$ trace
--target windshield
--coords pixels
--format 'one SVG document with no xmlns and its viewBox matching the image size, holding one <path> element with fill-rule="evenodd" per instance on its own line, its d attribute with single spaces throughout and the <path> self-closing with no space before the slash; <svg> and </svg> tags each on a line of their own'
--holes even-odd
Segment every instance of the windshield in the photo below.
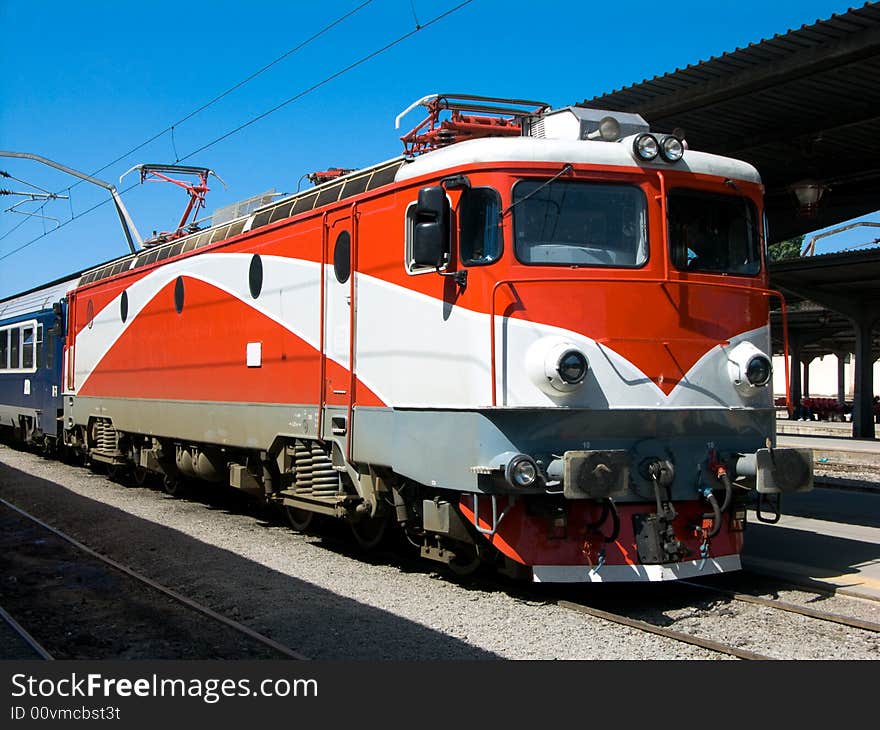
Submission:
<svg viewBox="0 0 880 730">
<path fill-rule="evenodd" d="M 513 191 L 515 250 L 518 260 L 527 264 L 585 266 L 635 267 L 644 264 L 648 257 L 646 213 L 646 199 L 640 188 L 631 185 L 561 181 L 552 182 L 527 180 L 517 183 Z"/>
<path fill-rule="evenodd" d="M 676 268 L 692 271 L 754 275 L 760 271 L 760 247 L 757 225 L 757 212 L 751 200 L 738 196 L 675 188 L 668 193 L 668 228 L 672 263 Z"/>
</svg>

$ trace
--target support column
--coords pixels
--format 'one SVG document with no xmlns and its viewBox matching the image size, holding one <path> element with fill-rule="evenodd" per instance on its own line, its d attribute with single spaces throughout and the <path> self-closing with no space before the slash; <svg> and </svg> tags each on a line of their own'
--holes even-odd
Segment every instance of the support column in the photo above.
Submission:
<svg viewBox="0 0 880 730">
<path fill-rule="evenodd" d="M 835 354 L 837 358 L 837 400 L 839 405 L 843 406 L 845 403 L 845 360 L 847 353 L 841 352 L 836 352 Z"/>
<path fill-rule="evenodd" d="M 790 379 L 791 409 L 789 415 L 790 418 L 795 419 L 800 416 L 801 408 L 802 391 L 801 378 L 801 342 L 798 336 L 790 332 L 789 337 L 790 361 Z"/>
<path fill-rule="evenodd" d="M 812 357 L 808 357 L 803 360 L 803 398 L 810 398 L 810 366 L 814 358 Z"/>
<path fill-rule="evenodd" d="M 856 335 L 854 396 L 854 403 L 852 419 L 853 429 L 853 438 L 873 439 L 875 435 L 875 428 L 873 412 L 873 354 L 872 350 L 873 330 L 873 319 L 866 318 L 854 320 Z"/>
</svg>

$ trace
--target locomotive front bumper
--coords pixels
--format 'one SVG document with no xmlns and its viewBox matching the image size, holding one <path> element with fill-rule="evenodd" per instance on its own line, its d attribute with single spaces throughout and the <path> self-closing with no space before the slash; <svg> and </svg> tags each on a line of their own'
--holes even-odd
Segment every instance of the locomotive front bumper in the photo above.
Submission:
<svg viewBox="0 0 880 730">
<path fill-rule="evenodd" d="M 572 499 L 599 499 L 622 496 L 629 488 L 629 477 L 633 466 L 630 452 L 622 450 L 567 451 L 558 462 L 551 464 L 550 472 L 561 476 L 565 498 Z M 810 491 L 813 487 L 813 462 L 811 449 L 785 448 L 762 448 L 752 453 L 731 455 L 726 460 L 730 462 L 732 475 L 753 483 L 756 491 L 765 494 L 792 493 Z"/>
</svg>

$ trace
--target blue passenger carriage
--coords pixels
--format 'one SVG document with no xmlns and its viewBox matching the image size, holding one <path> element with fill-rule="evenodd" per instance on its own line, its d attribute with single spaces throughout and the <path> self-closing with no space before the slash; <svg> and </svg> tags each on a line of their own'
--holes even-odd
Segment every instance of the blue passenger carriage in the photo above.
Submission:
<svg viewBox="0 0 880 730">
<path fill-rule="evenodd" d="M 65 278 L 0 301 L 0 433 L 9 431 L 19 440 L 41 446 L 47 451 L 52 450 L 59 435 L 63 407 L 61 390 L 66 294 L 78 279 Z"/>
</svg>

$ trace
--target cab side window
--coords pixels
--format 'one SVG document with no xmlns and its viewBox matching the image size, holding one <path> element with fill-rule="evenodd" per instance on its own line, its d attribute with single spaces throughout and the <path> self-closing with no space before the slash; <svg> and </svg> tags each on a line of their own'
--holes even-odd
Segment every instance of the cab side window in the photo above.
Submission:
<svg viewBox="0 0 880 730">
<path fill-rule="evenodd" d="M 463 264 L 470 266 L 491 264 L 499 259 L 502 253 L 502 238 L 499 218 L 500 210 L 500 199 L 498 194 L 493 188 L 469 188 L 462 192 L 459 206 L 460 242 L 460 259 Z"/>
</svg>

